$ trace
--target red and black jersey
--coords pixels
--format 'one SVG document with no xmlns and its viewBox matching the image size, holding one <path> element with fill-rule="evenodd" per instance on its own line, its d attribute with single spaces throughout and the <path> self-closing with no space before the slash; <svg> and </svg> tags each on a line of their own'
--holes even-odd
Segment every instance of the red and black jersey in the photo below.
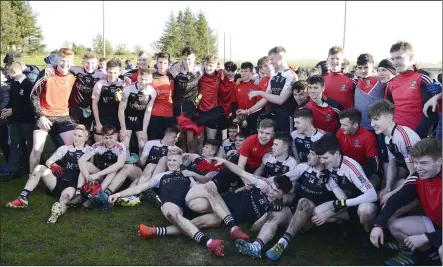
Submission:
<svg viewBox="0 0 443 267">
<path fill-rule="evenodd" d="M 415 173 L 406 179 L 406 181 L 400 190 L 389 199 L 377 218 L 375 224 L 376 226 L 385 227 L 389 218 L 400 208 L 406 205 L 418 197 L 427 217 L 433 222 L 436 231 L 431 233 L 425 233 L 431 244 L 438 247 L 442 244 L 442 233 L 441 229 L 442 225 L 442 173 L 441 172 L 433 178 L 427 179 L 420 179 L 417 173 Z"/>
<path fill-rule="evenodd" d="M 231 106 L 235 85 L 236 85 L 234 80 L 230 80 L 225 77 L 224 78 L 220 83 L 218 96 L 220 103 L 224 110 L 224 115 L 229 117 L 232 112 Z"/>
<path fill-rule="evenodd" d="M 157 94 L 152 110 L 151 114 L 154 116 L 173 117 L 172 96 L 174 89 L 174 79 L 170 73 L 163 75 L 157 72 L 154 72 L 153 75 L 152 87 L 156 90 Z"/>
<path fill-rule="evenodd" d="M 354 97 L 355 81 L 351 79 L 341 72 L 330 72 L 328 75 L 324 76 L 324 80 L 325 84 L 324 94 L 328 97 L 337 100 L 344 109 L 352 108 L 354 105 Z"/>
<path fill-rule="evenodd" d="M 394 119 L 396 124 L 406 126 L 415 131 L 424 117 L 422 110 L 424 105 L 433 95 L 427 90 L 428 85 L 433 82 L 428 76 L 412 71 L 407 71 L 388 82 L 386 90 L 386 98 L 394 104 L 395 108 L 395 114 Z"/>
<path fill-rule="evenodd" d="M 271 150 L 273 143 L 273 139 L 272 139 L 264 146 L 261 145 L 259 141 L 257 133 L 246 138 L 239 151 L 239 154 L 247 158 L 247 165 L 251 168 L 255 169 L 259 168 L 262 163 L 262 159 L 264 155 L 265 154 Z"/>
<path fill-rule="evenodd" d="M 200 92 L 202 96 L 201 100 L 198 107 L 202 111 L 208 111 L 214 108 L 218 105 L 218 95 L 219 91 L 220 83 L 224 76 L 224 71 L 216 71 L 214 75 L 209 75 L 204 73 L 199 82 Z"/>
<path fill-rule="evenodd" d="M 353 159 L 359 163 L 364 169 L 365 173 L 368 177 L 377 171 L 378 165 L 378 151 L 376 138 L 374 134 L 368 130 L 360 126 L 356 133 L 349 135 L 344 134 L 343 130 L 341 129 L 338 130 L 336 136 L 340 144 L 341 149 L 343 154 Z"/>
<path fill-rule="evenodd" d="M 339 127 L 339 120 L 338 115 L 341 109 L 341 107 L 339 103 L 333 99 L 323 96 L 323 101 L 322 105 L 318 105 L 311 99 L 301 104 L 301 108 L 306 108 L 310 109 L 313 113 L 313 126 L 326 132 L 334 133 Z"/>
</svg>

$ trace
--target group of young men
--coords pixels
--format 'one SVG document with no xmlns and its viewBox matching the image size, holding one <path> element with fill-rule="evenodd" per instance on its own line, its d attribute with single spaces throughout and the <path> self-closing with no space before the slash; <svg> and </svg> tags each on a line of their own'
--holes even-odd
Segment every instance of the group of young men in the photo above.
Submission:
<svg viewBox="0 0 443 267">
<path fill-rule="evenodd" d="M 258 74 L 250 62 L 242 63 L 239 70 L 234 62 L 226 62 L 223 69 L 218 69 L 218 58 L 209 54 L 201 64 L 196 64 L 193 49 L 185 46 L 182 60 L 170 66 L 170 55 L 164 51 L 156 55 L 156 68 L 149 68 L 150 56 L 143 51 L 138 54 L 138 69 L 123 71 L 119 59 L 107 60 L 105 69 L 99 71 L 97 57 L 92 53 L 85 53 L 82 67 L 73 66 L 74 53 L 71 49 L 60 48 L 55 64 L 49 64 L 39 75 L 34 85 L 23 73 L 23 63 L 12 61 L 4 74 L 9 77 L 9 101 L 1 111 L 1 119 L 8 121 L 12 149 L 15 154 L 7 157 L 11 172 L 8 181 L 16 176 L 20 167 L 20 148 L 24 142 L 29 150 L 29 178 L 20 196 L 5 205 L 12 208 L 26 208 L 31 193 L 41 180 L 59 200 L 53 204 L 49 223 L 53 223 L 73 205 L 87 208 L 102 207 L 107 210 L 114 205 L 135 206 L 145 199 L 159 209 L 172 225 L 161 227 L 149 227 L 140 223 L 138 230 L 142 238 L 184 234 L 204 245 L 215 256 L 224 256 L 223 241 L 206 236 L 199 230 L 225 224 L 229 229 L 237 252 L 260 259 L 265 246 L 275 237 L 278 228 L 285 228 L 285 234 L 264 253 L 271 260 L 278 260 L 297 234 L 329 222 L 345 225 L 357 221 L 361 228 L 364 253 L 370 253 L 375 245 L 400 251 L 385 263 L 389 265 L 410 265 L 418 263 L 416 250 L 424 252 L 432 260 L 439 262 L 441 253 L 441 168 L 442 162 L 441 139 L 431 137 L 441 120 L 441 81 L 435 82 L 414 67 L 414 49 L 408 42 L 399 42 L 391 46 L 391 59 L 382 59 L 376 69 L 373 57 L 369 53 L 358 56 L 354 79 L 342 71 L 344 59 L 343 49 L 335 45 L 329 50 L 326 70 L 320 69 L 310 75 L 289 69 L 285 48 L 276 46 L 258 61 Z M 48 134 L 56 141 L 57 151 L 43 164 L 39 164 Z M 254 241 L 239 227 L 240 223 L 251 223 L 258 236 Z M 394 241 L 383 238 L 390 231 Z M 421 205 L 424 211 L 420 214 L 417 208 Z"/>
</svg>

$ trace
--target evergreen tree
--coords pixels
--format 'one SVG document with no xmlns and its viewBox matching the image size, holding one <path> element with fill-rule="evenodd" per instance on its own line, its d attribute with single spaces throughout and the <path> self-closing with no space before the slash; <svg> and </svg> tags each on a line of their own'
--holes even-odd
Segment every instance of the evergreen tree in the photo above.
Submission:
<svg viewBox="0 0 443 267">
<path fill-rule="evenodd" d="M 182 35 L 183 33 L 184 46 L 189 46 L 193 48 L 193 49 L 197 51 L 199 46 L 199 44 L 201 37 L 199 37 L 196 28 L 196 22 L 193 14 L 189 8 L 190 7 L 187 7 L 184 13 L 183 22 L 183 26 Z"/>
<path fill-rule="evenodd" d="M 93 41 L 93 51 L 99 55 L 100 57 L 103 53 L 103 36 L 100 34 L 99 33 Z M 111 43 L 109 40 L 105 40 L 106 48 L 105 46 L 106 57 L 108 57 L 113 54 L 113 48 Z"/>
<path fill-rule="evenodd" d="M 202 12 L 198 12 L 196 26 L 198 36 L 200 36 L 199 45 L 196 49 L 198 58 L 202 59 L 208 55 L 214 55 L 216 52 L 216 38 L 213 36 L 212 31 L 209 27 L 208 22 L 205 16 Z"/>
<path fill-rule="evenodd" d="M 173 57 L 180 57 L 181 51 L 183 46 L 180 29 L 174 16 L 172 11 L 166 24 L 166 27 L 159 41 L 158 40 L 158 45 L 161 51 L 165 51 L 169 53 Z"/>
</svg>

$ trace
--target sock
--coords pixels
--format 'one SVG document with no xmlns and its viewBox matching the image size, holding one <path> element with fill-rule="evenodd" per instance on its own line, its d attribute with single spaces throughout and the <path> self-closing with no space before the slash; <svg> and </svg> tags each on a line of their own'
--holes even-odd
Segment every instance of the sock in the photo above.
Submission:
<svg viewBox="0 0 443 267">
<path fill-rule="evenodd" d="M 194 236 L 194 240 L 195 240 L 200 243 L 206 246 L 208 246 L 210 242 L 209 241 L 210 239 L 205 236 L 204 235 L 202 232 L 198 231 Z"/>
<path fill-rule="evenodd" d="M 236 229 L 233 229 L 236 225 L 232 216 L 231 215 L 227 215 L 223 220 L 223 221 L 227 227 L 231 228 L 231 232 Z"/>
<path fill-rule="evenodd" d="M 20 195 L 20 198 L 23 200 L 27 200 L 29 196 L 31 193 L 32 192 L 26 189 L 24 189 Z"/>
<path fill-rule="evenodd" d="M 264 246 L 264 242 L 260 239 L 258 238 L 251 244 L 254 245 L 260 252 Z"/>
<path fill-rule="evenodd" d="M 292 235 L 286 232 L 285 232 L 282 238 L 279 239 L 278 243 L 282 245 L 284 249 L 285 248 L 286 248 L 291 240 L 292 239 Z"/>
<path fill-rule="evenodd" d="M 75 195 L 80 195 L 81 193 L 81 187 L 78 187 L 76 190 Z"/>
<path fill-rule="evenodd" d="M 111 196 L 113 192 L 108 188 L 106 189 L 105 189 L 104 193 L 108 195 L 109 198 L 110 194 Z"/>
<path fill-rule="evenodd" d="M 423 252 L 428 255 L 428 257 L 432 260 L 439 260 L 440 258 L 440 256 L 438 252 L 438 248 L 434 246 L 430 246 L 432 247 Z"/>
<path fill-rule="evenodd" d="M 167 234 L 167 228 L 165 227 L 155 227 L 156 236 L 166 236 Z"/>
<path fill-rule="evenodd" d="M 231 181 L 230 184 L 231 187 L 237 187 L 238 183 L 237 181 Z"/>
</svg>

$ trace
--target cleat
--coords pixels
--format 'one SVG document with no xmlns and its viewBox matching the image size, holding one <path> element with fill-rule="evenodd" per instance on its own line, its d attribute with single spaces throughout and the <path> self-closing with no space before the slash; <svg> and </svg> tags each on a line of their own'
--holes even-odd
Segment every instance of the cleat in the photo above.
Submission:
<svg viewBox="0 0 443 267">
<path fill-rule="evenodd" d="M 83 196 L 82 194 L 78 194 L 76 195 L 75 195 L 73 199 L 69 202 L 69 206 L 70 205 L 73 207 L 77 207 L 81 205 L 84 199 L 83 200 Z"/>
<path fill-rule="evenodd" d="M 126 204 L 127 207 L 133 207 L 139 205 L 141 202 L 139 198 L 134 196 L 132 196 L 128 198 L 129 200 Z"/>
<path fill-rule="evenodd" d="M 9 175 L 9 168 L 8 164 L 4 164 L 6 165 L 2 165 L 4 166 L 0 168 L 0 175 Z"/>
<path fill-rule="evenodd" d="M 279 243 L 276 243 L 273 247 L 266 252 L 266 254 L 267 258 L 273 261 L 274 261 L 278 260 L 281 256 L 284 250 L 283 246 Z"/>
<path fill-rule="evenodd" d="M 155 208 L 160 209 L 162 205 L 162 202 L 159 197 L 152 189 L 147 189 L 144 194 L 144 198 L 146 198 L 146 200 L 152 203 L 155 207 Z"/>
<path fill-rule="evenodd" d="M 109 211 L 109 205 L 108 198 L 109 198 L 108 194 L 107 194 L 102 190 L 100 190 L 97 195 L 98 195 L 98 198 L 102 206 L 104 211 L 107 212 Z"/>
<path fill-rule="evenodd" d="M 231 240 L 236 241 L 238 239 L 246 240 L 249 241 L 250 237 L 244 232 L 243 231 L 238 225 L 237 228 L 233 231 L 231 233 Z"/>
<path fill-rule="evenodd" d="M 399 252 L 400 248 L 400 244 L 399 246 L 398 242 L 386 242 L 382 244 L 382 247 L 393 250 L 398 250 Z"/>
<path fill-rule="evenodd" d="M 251 243 L 241 239 L 238 239 L 235 243 L 234 247 L 234 251 L 238 252 L 244 255 L 249 256 L 255 259 L 260 259 L 261 257 L 261 251 L 255 246 Z"/>
<path fill-rule="evenodd" d="M 97 198 L 93 198 L 89 199 L 83 203 L 82 208 L 88 209 L 92 209 L 93 208 L 99 204 L 99 202 Z"/>
<path fill-rule="evenodd" d="M 399 253 L 395 255 L 386 261 L 385 260 L 385 265 L 390 266 L 408 266 L 415 265 L 417 261 L 416 256 L 414 255 L 407 255 L 401 252 L 399 252 Z"/>
<path fill-rule="evenodd" d="M 52 214 L 51 216 L 47 221 L 48 224 L 52 224 L 56 223 L 56 222 L 58 218 L 62 213 L 62 207 L 60 203 L 59 202 L 55 202 L 52 207 L 51 212 L 52 210 Z"/>
<path fill-rule="evenodd" d="M 212 254 L 219 257 L 223 257 L 224 255 L 224 248 L 223 241 L 221 240 L 215 239 L 211 241 L 208 247 L 208 251 Z"/>
<path fill-rule="evenodd" d="M 13 208 L 27 208 L 28 206 L 28 201 L 26 200 L 20 199 L 22 198 L 18 198 L 12 201 L 7 203 L 6 206 L 6 207 Z"/>
<path fill-rule="evenodd" d="M 148 239 L 154 237 L 156 235 L 155 232 L 155 225 L 154 225 L 151 227 L 146 226 L 142 224 L 141 223 L 138 227 L 138 232 L 139 236 L 143 239 Z"/>
<path fill-rule="evenodd" d="M 126 160 L 126 164 L 136 164 L 139 160 L 139 156 L 137 154 L 133 153 L 131 153 L 130 157 Z"/>
</svg>

